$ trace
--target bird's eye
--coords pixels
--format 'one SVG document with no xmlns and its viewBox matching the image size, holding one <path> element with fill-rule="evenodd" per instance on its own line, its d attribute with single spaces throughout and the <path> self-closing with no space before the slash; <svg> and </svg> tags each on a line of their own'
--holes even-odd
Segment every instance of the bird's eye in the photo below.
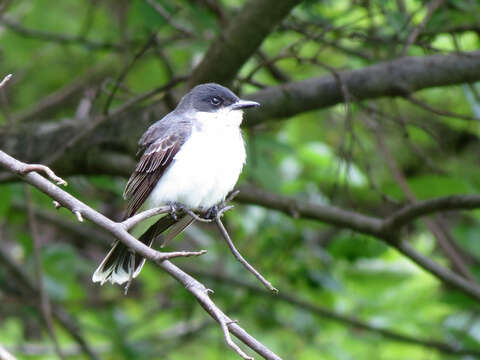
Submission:
<svg viewBox="0 0 480 360">
<path fill-rule="evenodd" d="M 222 99 L 218 97 L 215 96 L 210 99 L 211 104 L 215 106 L 219 106 L 222 102 Z"/>
</svg>

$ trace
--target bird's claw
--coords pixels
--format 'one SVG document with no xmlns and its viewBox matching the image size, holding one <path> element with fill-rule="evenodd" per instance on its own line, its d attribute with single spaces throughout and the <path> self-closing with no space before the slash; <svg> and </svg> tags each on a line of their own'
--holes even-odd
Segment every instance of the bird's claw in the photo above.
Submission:
<svg viewBox="0 0 480 360">
<path fill-rule="evenodd" d="M 169 204 L 170 209 L 169 212 L 171 217 L 176 221 L 178 220 L 177 212 L 178 213 L 180 209 L 181 211 L 182 206 L 174 202 L 173 202 Z"/>
<path fill-rule="evenodd" d="M 215 205 L 209 209 L 204 216 L 205 219 L 208 219 L 213 220 L 217 218 L 219 211 L 219 209 L 217 205 Z"/>
</svg>

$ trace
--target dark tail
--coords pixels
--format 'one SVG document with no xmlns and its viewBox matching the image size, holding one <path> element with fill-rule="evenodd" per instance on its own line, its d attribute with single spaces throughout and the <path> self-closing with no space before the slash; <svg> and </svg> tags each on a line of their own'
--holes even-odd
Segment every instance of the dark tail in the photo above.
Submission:
<svg viewBox="0 0 480 360">
<path fill-rule="evenodd" d="M 107 280 L 113 284 L 123 284 L 138 276 L 144 264 L 146 259 L 136 254 L 130 249 L 120 242 L 116 241 L 113 246 L 94 273 L 92 277 L 92 282 L 100 282 L 102 286 Z M 163 238 L 165 242 L 170 238 L 175 236 L 185 229 L 193 220 L 189 215 L 180 216 L 176 221 L 170 214 L 161 218 L 146 231 L 138 240 L 151 247 L 156 239 Z M 172 226 L 172 228 L 165 237 L 161 235 Z"/>
</svg>

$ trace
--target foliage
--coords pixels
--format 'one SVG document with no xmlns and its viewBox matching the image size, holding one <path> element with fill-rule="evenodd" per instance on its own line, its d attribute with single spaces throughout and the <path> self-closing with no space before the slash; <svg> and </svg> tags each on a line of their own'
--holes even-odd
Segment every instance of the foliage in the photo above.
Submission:
<svg viewBox="0 0 480 360">
<path fill-rule="evenodd" d="M 235 280 L 254 285 L 256 280 L 232 257 L 216 230 L 208 224 L 195 225 L 166 248 L 170 250 L 207 248 L 208 254 L 201 257 L 174 260 L 214 290 L 214 301 L 264 344 L 286 359 L 443 359 L 460 357 L 424 343 L 414 344 L 349 323 L 347 319 L 333 320 L 313 307 L 352 317 L 377 328 L 387 329 L 414 339 L 437 340 L 460 349 L 480 349 L 480 322 L 477 302 L 457 290 L 448 287 L 393 248 L 375 237 L 310 219 L 296 218 L 272 209 L 242 202 L 226 215 L 226 223 L 239 250 L 281 293 L 312 305 L 304 306 L 236 284 Z M 409 201 L 378 144 L 378 135 L 383 139 L 417 200 L 457 194 L 474 194 L 480 192 L 480 173 L 478 169 L 480 89 L 475 83 L 436 87 L 411 94 L 418 103 L 406 97 L 388 97 L 359 101 L 346 92 L 348 102 L 245 128 L 249 157 L 240 182 L 321 205 L 333 205 L 384 218 Z M 29 1 L 5 1 L 0 4 L 0 41 L 2 73 L 14 73 L 14 78 L 0 93 L 0 133 L 44 124 L 46 129 L 68 120 L 87 123 L 93 114 L 101 114 L 106 100 L 123 70 L 128 69 L 110 108 L 114 109 L 134 97 L 192 72 L 216 37 L 242 12 L 243 1 L 58 0 Z M 90 225 L 77 223 L 65 208 L 53 214 L 51 199 L 33 190 L 46 291 L 51 301 L 75 317 L 83 337 L 102 359 L 235 359 L 239 356 L 225 346 L 221 331 L 182 287 L 152 264 L 148 263 L 125 297 L 118 286 L 91 284 L 90 277 L 108 246 L 108 238 Z M 358 69 L 400 57 L 404 48 L 411 57 L 474 51 L 480 47 L 480 3 L 467 0 L 448 0 L 428 15 L 432 3 L 418 0 L 358 1 L 307 0 L 298 5 L 265 39 L 259 50 L 246 62 L 231 85 L 239 94 L 251 94 L 265 87 L 323 76 L 336 76 L 343 70 Z M 0 265 L 0 341 L 20 359 L 50 359 L 55 355 L 35 299 L 26 297 L 8 267 Z M 103 148 L 129 157 L 126 165 L 114 175 L 97 164 L 89 170 L 75 164 L 97 156 L 84 151 L 65 172 L 61 160 L 51 167 L 60 173 L 68 173 L 69 192 L 111 218 L 120 219 L 124 206 L 122 193 L 134 154 L 135 137 L 127 144 L 102 144 Z M 34 279 L 35 273 L 32 234 L 29 230 L 24 187 L 16 181 L 0 185 L 1 246 Z M 441 227 L 450 234 L 457 254 L 477 283 L 480 279 L 479 211 L 441 214 Z M 399 234 L 424 255 L 451 269 L 451 259 L 422 221 L 417 220 Z M 64 328 L 54 322 L 60 346 L 70 359 L 87 358 Z M 180 87 L 166 95 L 162 92 L 135 106 L 138 111 L 169 103 L 185 90 Z M 51 107 L 38 111 L 48 94 L 64 94 L 71 83 L 81 84 Z M 154 31 L 158 41 L 132 64 L 132 60 Z M 157 13 L 150 3 L 160 4 L 168 16 Z M 35 155 L 41 160 L 51 156 L 35 148 Z M 408 39 L 415 30 L 419 32 L 410 45 Z M 144 118 L 157 113 L 145 110 Z"/>
</svg>

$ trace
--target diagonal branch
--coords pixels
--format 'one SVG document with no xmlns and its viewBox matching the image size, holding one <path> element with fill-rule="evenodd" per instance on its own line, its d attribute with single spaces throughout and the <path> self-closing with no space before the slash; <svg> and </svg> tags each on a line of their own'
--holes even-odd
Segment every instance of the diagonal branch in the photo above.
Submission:
<svg viewBox="0 0 480 360">
<path fill-rule="evenodd" d="M 407 40 L 401 52 L 401 56 L 405 56 L 410 46 L 415 42 L 417 38 L 424 28 L 432 16 L 435 11 L 443 2 L 443 0 L 431 0 L 428 5 L 427 13 L 420 23 L 415 27 L 409 35 Z"/>
<path fill-rule="evenodd" d="M 27 165 L 0 151 L 0 164 L 56 201 L 73 212 L 78 212 L 84 217 L 111 234 L 128 247 L 143 257 L 154 262 L 171 276 L 181 283 L 197 300 L 204 309 L 221 325 L 227 344 L 245 359 L 250 359 L 229 337 L 230 332 L 252 349 L 267 359 L 280 359 L 280 357 L 267 348 L 224 314 L 209 297 L 207 288 L 191 276 L 167 260 L 173 257 L 183 256 L 200 255 L 205 252 L 189 253 L 185 252 L 163 253 L 148 247 L 128 233 L 123 224 L 115 222 L 94 210 L 79 200 L 50 182 L 40 175 L 34 172 L 23 174 L 22 170 Z"/>
<path fill-rule="evenodd" d="M 231 239 L 228 233 L 219 216 L 217 216 L 215 221 L 220 231 L 231 251 L 237 260 L 261 282 L 267 289 L 273 293 L 278 293 L 278 290 L 267 280 L 252 266 L 247 262 L 236 248 Z"/>
<path fill-rule="evenodd" d="M 5 76 L 0 82 L 0 88 L 1 88 L 11 79 L 13 75 L 11 74 L 9 74 Z"/>
<path fill-rule="evenodd" d="M 350 229 L 362 233 L 372 235 L 389 244 L 396 247 L 409 258 L 443 282 L 456 288 L 473 298 L 480 300 L 480 288 L 476 285 L 463 279 L 457 275 L 433 262 L 428 258 L 417 252 L 412 248 L 405 248 L 403 244 L 394 242 L 402 226 L 422 216 L 445 210 L 454 210 L 471 209 L 480 207 L 479 199 L 472 195 L 466 196 L 455 196 L 424 201 L 413 204 L 392 214 L 390 218 L 383 219 L 366 215 L 356 212 L 330 206 L 320 206 L 310 202 L 276 194 L 251 186 L 243 186 L 238 200 L 245 203 L 256 204 L 268 208 L 278 210 L 295 217 L 301 217 L 319 221 L 339 227 Z"/>
<path fill-rule="evenodd" d="M 10 353 L 1 345 L 0 346 L 0 360 L 16 360 L 16 358 Z"/>
</svg>

